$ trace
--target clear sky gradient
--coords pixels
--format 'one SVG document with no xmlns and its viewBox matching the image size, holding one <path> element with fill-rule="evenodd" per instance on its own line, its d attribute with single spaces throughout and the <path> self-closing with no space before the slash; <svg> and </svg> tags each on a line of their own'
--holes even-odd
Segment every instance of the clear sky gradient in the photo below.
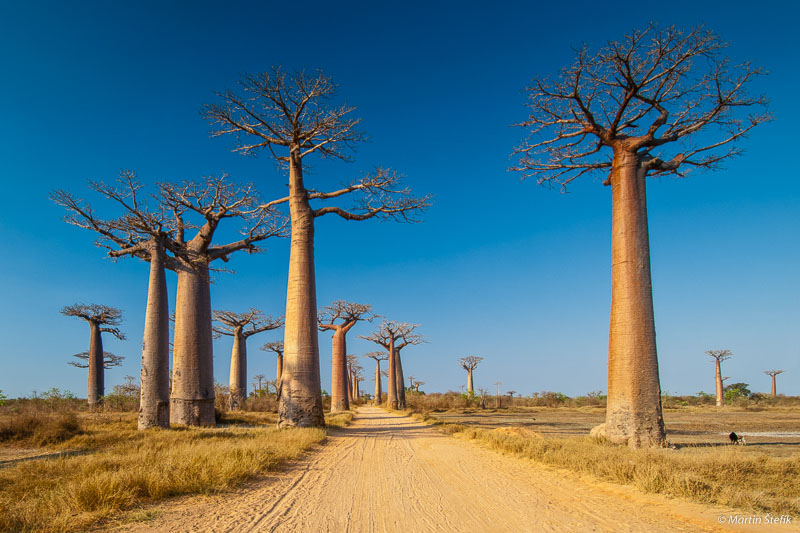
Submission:
<svg viewBox="0 0 800 533">
<path fill-rule="evenodd" d="M 555 72 L 572 61 L 575 46 L 617 38 L 651 20 L 688 27 L 704 22 L 732 44 L 727 52 L 736 61 L 751 61 L 771 72 L 752 88 L 769 96 L 776 121 L 757 128 L 743 144 L 746 154 L 728 162 L 724 171 L 648 182 L 654 296 L 662 390 L 680 395 L 713 390 L 714 367 L 704 350 L 730 348 L 736 356 L 724 363 L 723 374 L 758 391 L 769 391 L 768 369 L 786 369 L 778 378 L 779 392 L 800 395 L 800 280 L 800 183 L 796 166 L 799 74 L 796 7 L 791 2 L 640 2 L 635 6 L 605 2 L 362 2 L 3 2 L 0 6 L 0 178 L 2 185 L 0 280 L 0 388 L 11 398 L 57 387 L 86 395 L 86 371 L 67 366 L 70 355 L 88 349 L 89 331 L 84 322 L 58 314 L 62 306 L 78 302 L 107 304 L 123 309 L 127 342 L 106 338 L 106 349 L 127 357 L 124 366 L 107 371 L 107 390 L 139 370 L 148 267 L 143 261 L 106 259 L 91 233 L 63 223 L 63 210 L 48 200 L 48 191 L 63 187 L 92 201 L 102 213 L 115 214 L 85 188 L 88 179 L 113 180 L 120 169 L 134 169 L 143 181 L 194 179 L 225 171 L 238 180 L 255 182 L 266 200 L 285 194 L 285 180 L 268 157 L 248 158 L 232 153 L 231 139 L 211 139 L 198 110 L 219 91 L 234 87 L 240 76 L 281 64 L 288 69 L 322 68 L 340 83 L 340 100 L 355 105 L 371 141 L 359 148 L 352 163 L 313 161 L 307 184 L 324 191 L 382 164 L 404 173 L 416 192 L 435 194 L 435 203 L 418 225 L 318 219 L 316 241 L 318 303 L 341 299 L 370 304 L 389 319 L 418 323 L 428 343 L 403 351 L 405 374 L 426 382 L 424 391 L 456 390 L 466 380 L 457 358 L 473 354 L 486 358 L 475 372 L 475 386 L 493 388 L 495 380 L 522 395 L 549 389 L 573 396 L 605 388 L 610 297 L 610 191 L 599 179 L 585 178 L 564 195 L 508 172 L 510 154 L 525 132 L 509 126 L 526 118 L 523 89 L 533 77 Z M 284 313 L 289 241 L 272 241 L 264 254 L 234 256 L 229 266 L 238 273 L 217 275 L 211 292 L 213 308 L 241 311 L 255 306 L 274 316 Z M 249 373 L 274 377 L 275 359 L 257 348 L 281 337 L 283 332 L 268 332 L 249 339 Z M 215 378 L 227 384 L 231 338 L 215 340 Z M 360 355 L 378 347 L 357 338 L 375 327 L 361 323 L 349 334 L 348 351 Z M 320 333 L 323 388 L 330 390 L 330 333 Z M 175 276 L 169 273 L 170 305 L 174 304 Z M 373 361 L 362 361 L 372 379 Z"/>
</svg>

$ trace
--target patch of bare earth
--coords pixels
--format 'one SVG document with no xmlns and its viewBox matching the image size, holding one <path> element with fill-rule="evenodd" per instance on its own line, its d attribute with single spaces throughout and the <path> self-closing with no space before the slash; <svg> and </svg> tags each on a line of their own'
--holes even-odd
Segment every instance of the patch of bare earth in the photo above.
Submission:
<svg viewBox="0 0 800 533">
<path fill-rule="evenodd" d="M 281 474 L 268 476 L 237 491 L 215 496 L 186 498 L 154 509 L 155 519 L 148 522 L 119 526 L 127 531 L 217 531 L 356 532 L 535 531 L 672 531 L 758 531 L 757 526 L 718 526 L 718 517 L 737 513 L 732 510 L 689 503 L 655 495 L 642 494 L 633 489 L 599 482 L 499 453 L 450 437 L 414 419 L 374 408 L 361 408 L 351 427 L 334 431 L 328 444 Z M 781 526 L 780 531 L 800 531 L 797 526 Z"/>
</svg>

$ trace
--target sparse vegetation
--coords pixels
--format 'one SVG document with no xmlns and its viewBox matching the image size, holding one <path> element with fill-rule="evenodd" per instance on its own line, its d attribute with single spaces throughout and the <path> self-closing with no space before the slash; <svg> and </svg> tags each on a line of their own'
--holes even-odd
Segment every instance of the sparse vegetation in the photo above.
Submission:
<svg viewBox="0 0 800 533">
<path fill-rule="evenodd" d="M 796 482 L 800 469 L 800 456 L 786 450 L 784 442 L 763 442 L 764 446 L 741 447 L 725 445 L 725 428 L 780 431 L 798 427 L 795 410 L 783 408 L 776 402 L 772 411 L 763 412 L 769 396 L 759 400 L 743 398 L 747 405 L 727 408 L 724 416 L 716 407 L 714 395 L 705 395 L 704 406 L 667 410 L 666 422 L 669 438 L 680 443 L 679 448 L 634 449 L 594 440 L 588 436 L 589 428 L 604 416 L 602 410 L 569 407 L 564 406 L 577 400 L 568 398 L 559 408 L 522 408 L 498 410 L 434 409 L 429 395 L 425 398 L 414 397 L 412 412 L 419 418 L 436 425 L 444 432 L 481 443 L 494 449 L 620 484 L 632 485 L 645 492 L 662 493 L 706 503 L 726 505 L 761 512 L 797 514 L 800 510 L 800 489 Z M 442 405 L 448 400 L 457 402 L 457 396 L 440 395 L 437 401 Z M 800 404 L 800 398 L 783 398 L 782 405 Z M 671 397 L 677 399 L 698 397 Z"/>
<path fill-rule="evenodd" d="M 224 491 L 247 479 L 274 468 L 324 440 L 325 432 L 319 429 L 295 429 L 281 432 L 273 427 L 278 417 L 270 413 L 236 413 L 236 419 L 228 418 L 229 423 L 242 423 L 255 427 L 239 427 L 138 432 L 135 413 L 119 415 L 16 415 L 3 420 L 0 427 L 3 437 L 52 446 L 58 450 L 82 450 L 84 455 L 26 462 L 0 470 L 0 531 L 72 531 L 83 528 L 119 512 L 175 495 Z M 332 424 L 339 425 L 347 423 L 345 412 Z M 34 426 L 33 432 L 27 435 L 24 429 Z"/>
</svg>

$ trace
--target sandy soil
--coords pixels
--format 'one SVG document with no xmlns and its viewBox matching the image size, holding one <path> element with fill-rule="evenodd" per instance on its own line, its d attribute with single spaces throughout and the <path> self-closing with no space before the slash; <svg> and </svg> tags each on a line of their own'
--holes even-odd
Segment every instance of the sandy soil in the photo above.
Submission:
<svg viewBox="0 0 800 533">
<path fill-rule="evenodd" d="M 329 443 L 288 470 L 252 483 L 236 492 L 216 496 L 187 498 L 160 506 L 154 521 L 118 526 L 127 531 L 208 531 L 363 532 L 528 531 L 693 531 L 759 531 L 758 526 L 718 526 L 718 516 L 736 515 L 734 511 L 639 493 L 633 489 L 599 482 L 489 450 L 444 434 L 413 419 L 374 408 L 361 408 L 352 426 L 333 432 Z M 771 528 L 782 531 L 800 531 L 794 523 Z"/>
</svg>

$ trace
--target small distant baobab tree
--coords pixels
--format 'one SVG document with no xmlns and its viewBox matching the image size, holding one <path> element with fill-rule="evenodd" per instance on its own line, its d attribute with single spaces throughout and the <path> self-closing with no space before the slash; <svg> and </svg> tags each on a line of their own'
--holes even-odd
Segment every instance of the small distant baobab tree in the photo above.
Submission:
<svg viewBox="0 0 800 533">
<path fill-rule="evenodd" d="M 260 394 L 262 390 L 262 384 L 265 380 L 266 376 L 262 374 L 257 374 L 253 376 L 254 381 L 253 384 L 255 389 L 258 394 Z"/>
<path fill-rule="evenodd" d="M 507 391 L 510 398 L 509 407 L 513 407 L 513 400 L 514 394 L 518 391 L 510 390 L 508 391 Z"/>
<path fill-rule="evenodd" d="M 389 356 L 386 352 L 381 352 L 377 351 L 364 354 L 368 357 L 376 361 L 375 386 L 375 390 L 374 399 L 375 405 L 380 405 L 382 402 L 381 370 L 380 365 L 381 361 L 388 360 Z"/>
<path fill-rule="evenodd" d="M 733 356 L 732 350 L 725 349 L 720 350 L 709 350 L 704 353 L 713 358 L 715 363 L 716 402 L 716 407 L 723 407 L 724 403 L 723 378 L 721 372 L 721 362 Z"/>
<path fill-rule="evenodd" d="M 236 313 L 224 310 L 214 311 L 214 319 L 221 324 L 212 329 L 218 335 L 232 336 L 234 340 L 231 358 L 229 389 L 229 401 L 231 409 L 238 410 L 247 396 L 246 386 L 247 382 L 247 357 L 246 344 L 249 337 L 262 332 L 277 329 L 283 326 L 283 317 L 274 319 L 270 316 L 264 316 L 259 309 L 251 309 L 244 313 Z"/>
<path fill-rule="evenodd" d="M 87 400 L 90 408 L 96 408 L 101 404 L 104 393 L 104 368 L 118 365 L 121 361 L 120 357 L 103 351 L 102 333 L 109 333 L 121 340 L 125 340 L 125 336 L 116 326 L 121 325 L 122 315 L 120 309 L 98 304 L 76 304 L 62 308 L 61 314 L 82 319 L 90 325 L 90 344 L 89 351 L 74 356 L 84 361 L 86 365 L 73 362 L 69 364 L 82 368 L 88 368 L 88 387 Z"/>
<path fill-rule="evenodd" d="M 384 320 L 373 334 L 360 338 L 374 342 L 385 348 L 389 355 L 389 371 L 387 391 L 387 405 L 392 409 L 400 409 L 405 408 L 405 390 L 400 353 L 402 349 L 409 345 L 415 345 L 424 342 L 424 337 L 413 332 L 419 324 L 413 324 Z"/>
<path fill-rule="evenodd" d="M 645 189 L 647 176 L 685 175 L 689 169 L 717 169 L 720 163 L 742 152 L 735 143 L 756 126 L 770 119 L 765 96 L 749 97 L 748 86 L 764 72 L 747 64 L 735 65 L 721 54 L 727 45 L 714 33 L 701 27 L 685 32 L 673 27 L 662 29 L 654 23 L 592 53 L 588 47 L 580 48 L 572 65 L 562 70 L 558 78 L 536 78 L 528 89 L 530 114 L 520 125 L 530 130 L 529 139 L 514 152 L 519 157 L 513 169 L 543 185 L 558 186 L 563 190 L 580 176 L 600 172 L 609 173 L 604 183 L 612 188 L 612 295 L 609 344 L 608 395 L 606 421 L 592 430 L 593 435 L 636 448 L 662 445 L 666 440 L 661 407 L 650 267 L 650 251 Z"/>
<path fill-rule="evenodd" d="M 318 315 L 319 327 L 321 331 L 333 330 L 332 349 L 332 362 L 331 409 L 332 413 L 349 410 L 349 404 L 347 391 L 346 366 L 346 335 L 359 320 L 371 321 L 375 316 L 371 311 L 371 305 L 347 302 L 342 300 L 337 300 L 330 305 L 321 309 Z"/>
<path fill-rule="evenodd" d="M 495 408 L 500 408 L 501 406 L 501 392 L 500 387 L 502 384 L 502 382 L 498 380 L 499 381 L 495 382 L 497 392 L 496 393 L 496 402 Z"/>
<path fill-rule="evenodd" d="M 471 396 L 474 395 L 473 376 L 473 371 L 483 359 L 482 357 L 474 356 L 468 356 L 463 358 L 459 359 L 459 363 L 462 368 L 467 371 L 467 394 Z"/>
<path fill-rule="evenodd" d="M 324 426 L 320 381 L 314 253 L 314 225 L 316 219 L 328 214 L 334 214 L 346 220 L 363 220 L 377 218 L 411 221 L 414 214 L 430 204 L 429 197 L 413 197 L 396 172 L 380 168 L 334 191 L 325 192 L 308 188 L 303 175 L 304 159 L 309 156 L 346 160 L 353 147 L 366 139 L 358 128 L 361 120 L 351 115 L 355 108 L 346 105 L 333 106 L 328 103 L 336 94 L 337 85 L 321 71 L 288 74 L 278 66 L 263 74 L 243 76 L 238 92 L 216 93 L 221 102 L 204 106 L 203 115 L 215 128 L 211 136 L 233 135 L 237 143 L 236 152 L 251 156 L 267 149 L 283 169 L 288 167 L 288 196 L 267 205 L 288 203 L 291 217 L 291 240 L 285 335 L 286 357 L 282 390 L 279 405 L 279 426 Z M 356 200 L 350 208 L 330 205 L 314 207 L 311 202 L 328 200 L 354 194 Z"/>
<path fill-rule="evenodd" d="M 768 370 L 763 372 L 771 377 L 771 394 L 774 398 L 777 396 L 776 387 L 776 376 L 784 372 L 784 370 Z"/>
<path fill-rule="evenodd" d="M 281 380 L 283 368 L 283 359 L 284 345 L 283 341 L 275 341 L 264 344 L 261 348 L 262 351 L 270 351 L 276 354 L 277 358 L 276 377 L 276 381 L 279 385 L 276 385 L 276 393 L 280 388 L 279 384 Z"/>
<path fill-rule="evenodd" d="M 415 392 L 420 392 L 419 387 L 420 389 L 420 386 L 425 384 L 425 382 L 423 381 L 414 381 L 413 386 Z"/>
</svg>

